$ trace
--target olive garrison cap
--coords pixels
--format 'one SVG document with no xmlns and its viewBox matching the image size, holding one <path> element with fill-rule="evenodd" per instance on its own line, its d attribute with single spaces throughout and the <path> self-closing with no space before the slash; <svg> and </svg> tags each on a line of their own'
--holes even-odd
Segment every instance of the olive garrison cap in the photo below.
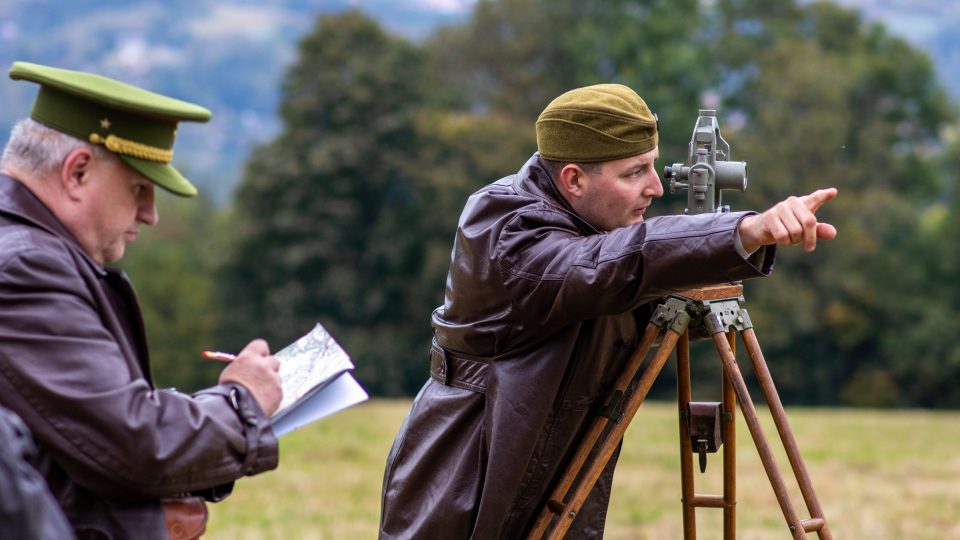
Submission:
<svg viewBox="0 0 960 540">
<path fill-rule="evenodd" d="M 587 163 L 614 160 L 645 153 L 655 148 L 658 143 L 658 128 L 657 119 L 640 96 L 627 86 L 616 84 L 602 84 L 570 90 L 555 99 L 543 110 L 536 123 L 538 151 L 542 157 L 550 160 Z"/>
<path fill-rule="evenodd" d="M 56 68 L 24 62 L 13 62 L 8 75 L 15 80 L 26 80 L 39 83 L 40 88 L 31 113 L 32 119 L 51 128 L 90 143 L 103 145 L 136 171 L 156 184 L 177 195 L 195 196 L 197 189 L 171 165 L 175 135 L 179 121 L 192 121 L 205 122 L 211 118 L 210 111 L 197 105 L 158 94 L 105 77 L 93 74 Z"/>
</svg>

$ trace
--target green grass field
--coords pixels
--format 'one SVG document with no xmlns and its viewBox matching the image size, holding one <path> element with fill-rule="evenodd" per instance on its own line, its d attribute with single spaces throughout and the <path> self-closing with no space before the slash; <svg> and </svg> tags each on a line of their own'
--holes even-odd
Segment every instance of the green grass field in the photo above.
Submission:
<svg viewBox="0 0 960 540">
<path fill-rule="evenodd" d="M 838 540 L 939 540 L 960 538 L 960 412 L 805 409 L 788 407 L 787 412 L 830 527 Z M 383 465 L 393 439 L 409 407 L 410 401 L 372 400 L 281 438 L 280 469 L 238 482 L 232 497 L 212 507 L 207 539 L 376 539 Z M 682 539 L 677 413 L 675 403 L 644 403 L 627 433 L 617 472 L 605 538 L 619 540 Z M 788 539 L 785 523 L 744 422 L 738 418 L 737 536 L 739 540 Z M 719 454 L 710 457 L 705 475 L 695 474 L 698 493 L 720 493 L 722 461 Z M 722 539 L 720 510 L 698 509 L 698 540 Z M 792 499 L 802 518 L 809 517 L 783 452 L 776 453 L 780 469 L 792 489 Z M 776 449 L 780 447 L 774 426 L 760 406 L 766 435 Z"/>
</svg>

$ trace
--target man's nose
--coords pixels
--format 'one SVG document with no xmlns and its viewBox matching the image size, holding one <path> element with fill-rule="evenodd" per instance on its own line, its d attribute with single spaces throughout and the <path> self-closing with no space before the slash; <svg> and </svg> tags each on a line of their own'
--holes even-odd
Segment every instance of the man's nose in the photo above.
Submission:
<svg viewBox="0 0 960 540">
<path fill-rule="evenodd" d="M 646 196 L 655 197 L 653 198 L 660 197 L 664 194 L 664 189 L 663 184 L 659 176 L 654 173 L 653 180 L 649 183 L 648 187 L 645 191 Z"/>
<path fill-rule="evenodd" d="M 140 217 L 140 221 L 146 225 L 151 226 L 156 225 L 159 219 L 159 215 L 155 205 L 152 202 L 147 205 L 141 208 Z"/>
<path fill-rule="evenodd" d="M 138 207 L 138 220 L 144 224 L 150 226 L 156 225 L 159 219 L 159 215 L 155 203 L 154 190 L 152 186 L 145 188 L 145 189 Z"/>
</svg>

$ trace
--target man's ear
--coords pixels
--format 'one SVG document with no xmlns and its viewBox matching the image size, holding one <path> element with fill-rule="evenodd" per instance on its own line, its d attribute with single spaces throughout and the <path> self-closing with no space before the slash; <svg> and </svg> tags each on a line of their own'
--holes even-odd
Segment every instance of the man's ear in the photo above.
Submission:
<svg viewBox="0 0 960 540">
<path fill-rule="evenodd" d="M 88 148 L 79 148 L 70 152 L 64 160 L 60 169 L 60 180 L 64 191 L 71 199 L 75 199 L 79 198 L 82 189 L 88 185 L 90 181 L 90 171 L 93 161 L 93 154 Z"/>
<path fill-rule="evenodd" d="M 559 174 L 558 183 L 558 187 L 565 197 L 569 198 L 578 199 L 582 197 L 587 179 L 585 171 L 578 165 L 572 163 L 564 165 Z"/>
</svg>

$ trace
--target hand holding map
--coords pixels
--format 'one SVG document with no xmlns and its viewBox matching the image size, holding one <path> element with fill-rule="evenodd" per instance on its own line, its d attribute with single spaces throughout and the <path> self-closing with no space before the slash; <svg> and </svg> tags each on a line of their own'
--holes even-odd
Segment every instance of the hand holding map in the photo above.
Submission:
<svg viewBox="0 0 960 540">
<path fill-rule="evenodd" d="M 321 325 L 317 324 L 309 333 L 275 354 L 280 363 L 279 373 L 282 381 L 283 397 L 279 408 L 270 420 L 275 434 L 281 436 L 300 427 L 367 399 L 368 395 L 350 373 L 354 366 L 347 354 Z"/>
</svg>

